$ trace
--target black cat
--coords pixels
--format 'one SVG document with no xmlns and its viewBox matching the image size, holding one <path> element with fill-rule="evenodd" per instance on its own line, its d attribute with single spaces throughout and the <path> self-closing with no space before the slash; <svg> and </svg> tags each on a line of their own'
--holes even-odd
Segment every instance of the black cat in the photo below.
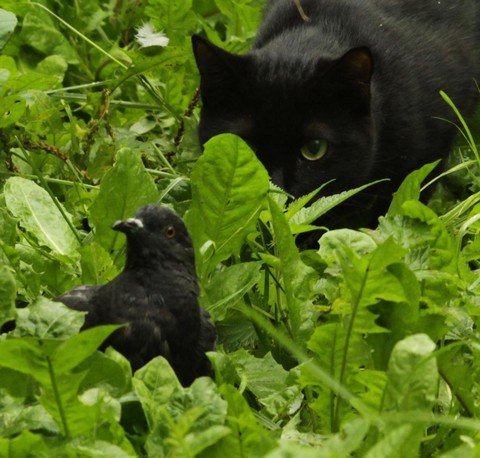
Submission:
<svg viewBox="0 0 480 458">
<path fill-rule="evenodd" d="M 301 5 L 309 20 L 303 19 L 293 0 L 270 1 L 252 51 L 242 56 L 230 54 L 197 36 L 193 36 L 193 49 L 201 76 L 202 109 L 199 133 L 202 144 L 218 133 L 229 132 L 239 135 L 252 147 L 269 172 L 273 181 L 295 196 L 304 195 L 329 180 L 336 180 L 325 189 L 329 193 L 335 193 L 381 178 L 390 178 L 390 182 L 370 188 L 336 213 L 327 225 L 372 225 L 378 216 L 386 210 L 392 194 L 406 174 L 426 163 L 447 155 L 456 131 L 452 125 L 441 118 L 454 121 L 456 116 L 439 95 L 440 88 L 446 92 L 464 115 L 471 114 L 479 93 L 474 80 L 480 78 L 480 0 L 302 0 Z"/>
</svg>

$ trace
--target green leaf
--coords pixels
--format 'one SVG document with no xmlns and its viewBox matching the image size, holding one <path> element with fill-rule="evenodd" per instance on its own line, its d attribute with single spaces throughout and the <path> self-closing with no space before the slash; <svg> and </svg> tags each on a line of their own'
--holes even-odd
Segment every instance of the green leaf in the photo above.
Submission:
<svg viewBox="0 0 480 458">
<path fill-rule="evenodd" d="M 219 390 L 223 397 L 228 403 L 227 425 L 231 428 L 231 434 L 225 437 L 213 447 L 208 450 L 208 456 L 212 458 L 221 458 L 226 456 L 234 458 L 249 457 L 253 458 L 265 456 L 266 453 L 274 448 L 276 443 L 273 435 L 262 426 L 255 417 L 248 404 L 238 391 L 233 386 L 227 385 L 222 385 Z"/>
<path fill-rule="evenodd" d="M 85 368 L 88 372 L 83 379 L 80 388 L 82 392 L 91 388 L 100 387 L 107 389 L 112 396 L 119 397 L 128 391 L 131 387 L 131 380 L 130 367 L 128 364 L 128 371 L 123 365 L 123 360 L 118 361 L 114 359 L 116 356 L 111 357 L 112 349 L 115 355 L 120 355 L 109 346 L 109 352 L 105 354 L 97 352 L 85 361 Z M 79 369 L 83 370 L 83 364 Z"/>
<path fill-rule="evenodd" d="M 262 17 L 262 13 L 260 9 L 254 5 L 249 5 L 250 1 L 240 0 L 241 1 L 225 0 L 215 0 L 215 2 L 220 11 L 226 16 L 227 20 L 226 22 L 229 39 L 227 41 L 232 41 L 231 37 L 238 37 L 244 40 L 253 37 Z"/>
<path fill-rule="evenodd" d="M 379 441 L 365 454 L 365 458 L 403 458 L 406 456 L 418 456 L 418 450 L 419 442 L 416 443 L 412 441 L 412 433 L 413 425 L 405 425 L 397 428 L 390 432 L 383 438 Z"/>
<path fill-rule="evenodd" d="M 42 60 L 37 66 L 36 69 L 37 72 L 46 74 L 55 77 L 60 82 L 62 81 L 68 68 L 68 64 L 62 56 L 56 55 L 51 55 Z"/>
<path fill-rule="evenodd" d="M 150 456 L 172 456 L 193 457 L 228 434 L 229 430 L 224 426 L 227 410 L 226 402 L 220 398 L 215 385 L 211 379 L 204 377 L 195 380 L 189 388 L 182 388 L 172 370 L 165 359 L 160 357 L 153 360 L 135 374 L 133 381 L 136 392 L 143 406 L 150 432 L 145 448 Z"/>
<path fill-rule="evenodd" d="M 365 189 L 380 182 L 386 180 L 379 180 L 374 182 L 363 185 L 363 186 L 339 193 L 334 195 L 322 197 L 312 203 L 309 207 L 305 207 L 301 209 L 292 216 L 289 221 L 290 225 L 298 225 L 296 226 L 307 225 L 312 223 L 329 211 L 346 200 Z"/>
<path fill-rule="evenodd" d="M 476 389 L 475 376 L 476 372 L 474 363 L 471 359 L 469 353 L 464 353 L 465 348 L 453 345 L 445 348 L 439 353 L 437 357 L 440 373 L 443 379 L 447 382 L 450 389 L 453 393 L 460 401 L 462 406 L 470 416 L 474 416 L 480 409 L 476 406 L 474 395 Z"/>
<path fill-rule="evenodd" d="M 34 91 L 38 91 L 47 90 L 58 84 L 59 80 L 58 77 L 42 73 L 29 72 L 27 73 L 18 75 L 14 78 L 11 78 L 3 84 L 3 89 L 8 89 L 14 92 L 21 93 L 20 96 L 26 101 L 30 102 L 31 107 L 31 100 L 35 94 Z"/>
<path fill-rule="evenodd" d="M 107 337 L 122 326 L 114 325 L 104 325 L 88 329 L 72 337 L 58 346 L 52 356 L 52 363 L 56 371 L 57 375 L 67 372 L 75 367 L 97 350 Z"/>
<path fill-rule="evenodd" d="M 0 9 L 0 50 L 3 48 L 13 32 L 17 24 L 17 20 L 16 16 L 12 13 L 3 9 Z"/>
<path fill-rule="evenodd" d="M 11 457 L 13 458 L 28 457 L 32 456 L 32 450 L 36 458 L 48 458 L 52 456 L 52 451 L 45 437 L 39 434 L 35 434 L 29 431 L 25 430 L 16 437 L 12 439 L 4 438 L 0 438 L 0 456 Z"/>
<path fill-rule="evenodd" d="M 48 366 L 45 356 L 49 349 L 49 346 L 45 346 L 36 339 L 24 337 L 22 338 L 10 338 L 6 340 L 0 341 L 0 366 L 6 367 L 32 376 L 41 383 L 48 384 L 49 382 Z"/>
<path fill-rule="evenodd" d="M 172 40 L 174 45 L 184 41 L 185 37 L 196 28 L 197 19 L 192 10 L 192 0 L 178 0 L 174 2 L 167 0 L 148 0 L 148 5 L 145 10 L 145 12 L 157 30 L 162 30 Z"/>
<path fill-rule="evenodd" d="M 434 270 L 448 272 L 457 275 L 457 252 L 454 239 L 448 232 L 442 220 L 429 208 L 418 201 L 411 200 L 403 203 L 400 214 L 393 217 L 380 218 L 380 227 L 383 238 L 392 236 L 398 244 L 408 251 L 405 257 L 405 261 L 414 271 L 425 270 Z"/>
<path fill-rule="evenodd" d="M 408 411 L 421 410 L 430 411 L 436 397 L 438 378 L 437 364 L 435 358 L 431 357 L 436 347 L 433 341 L 426 334 L 416 334 L 406 338 L 396 344 L 392 352 L 389 364 L 388 373 L 387 397 L 388 401 L 386 405 L 391 409 Z"/>
<path fill-rule="evenodd" d="M 217 329 L 219 343 L 221 343 L 226 350 L 231 351 L 241 348 L 253 348 L 258 338 L 257 333 L 250 319 L 245 316 L 241 311 L 230 307 L 226 312 L 225 318 L 214 323 Z M 238 308 L 241 303 L 237 303 Z"/>
<path fill-rule="evenodd" d="M 282 366 L 275 361 L 270 352 L 261 358 L 256 358 L 243 349 L 228 355 L 234 365 L 242 385 L 248 388 L 271 415 L 280 415 L 287 411 L 290 406 L 299 406 L 303 397 L 300 391 L 300 386 L 290 384 L 287 379 L 289 374 Z"/>
<path fill-rule="evenodd" d="M 167 361 L 161 357 L 156 357 L 136 372 L 132 381 L 136 393 L 142 405 L 150 430 L 154 429 L 157 423 L 159 414 L 158 407 L 167 403 L 171 397 L 177 390 L 182 388 L 173 370 Z"/>
<path fill-rule="evenodd" d="M 25 405 L 23 401 L 16 400 L 16 402 L 6 396 L 0 391 L 3 402 L 0 402 L 0 431 L 2 436 L 14 436 L 19 434 L 25 430 L 41 430 L 49 434 L 59 434 L 59 428 L 53 419 L 48 413 L 42 405 Z"/>
<path fill-rule="evenodd" d="M 169 435 L 166 442 L 171 444 L 169 454 L 179 456 L 196 456 L 205 449 L 217 442 L 231 431 L 224 424 L 227 414 L 227 402 L 221 398 L 213 381 L 205 376 L 195 380 L 191 386 L 181 391 L 174 393 L 167 407 L 169 415 L 174 422 L 170 428 Z"/>
<path fill-rule="evenodd" d="M 303 339 L 311 333 L 315 315 L 311 300 L 313 285 L 313 281 L 316 275 L 314 270 L 304 264 L 301 260 L 296 246 L 285 217 L 273 200 L 269 199 L 269 206 L 272 219 L 272 224 L 276 249 L 279 262 L 279 270 L 282 277 L 288 311 L 289 318 L 294 338 L 299 338 Z"/>
<path fill-rule="evenodd" d="M 118 270 L 114 266 L 112 259 L 105 249 L 97 243 L 91 243 L 91 244 L 81 247 L 80 252 L 81 256 L 81 260 L 80 262 L 82 271 L 81 280 L 81 284 L 102 284 L 106 283 L 112 279 L 118 274 Z"/>
<path fill-rule="evenodd" d="M 367 333 L 382 332 L 382 328 L 376 324 L 376 316 L 366 307 L 378 303 L 380 300 L 399 303 L 405 302 L 410 305 L 415 312 L 418 308 L 419 290 L 415 278 L 409 271 L 407 266 L 399 262 L 404 252 L 390 237 L 375 249 L 370 255 L 360 258 L 346 245 L 338 247 L 337 254 L 343 273 L 343 278 L 348 289 L 355 321 L 355 330 Z M 408 291 L 412 284 L 416 287 L 417 293 Z M 415 301 L 411 304 L 409 300 Z M 397 267 L 398 263 L 402 267 Z"/>
<path fill-rule="evenodd" d="M 14 94 L 1 98 L 1 102 L 2 106 L 0 112 L 0 128 L 4 128 L 10 126 L 14 124 L 25 114 L 26 108 L 26 102 L 25 98 L 17 94 Z"/>
<path fill-rule="evenodd" d="M 0 328 L 6 322 L 12 320 L 15 316 L 15 307 L 16 291 L 17 291 L 15 279 L 10 268 L 4 265 L 0 267 Z"/>
<path fill-rule="evenodd" d="M 204 153 L 196 163 L 192 173 L 192 205 L 186 217 L 186 223 L 194 242 L 196 252 L 197 270 L 202 277 L 215 267 L 217 263 L 238 252 L 247 235 L 254 230 L 258 214 L 264 205 L 267 192 L 269 188 L 267 172 L 251 150 L 243 140 L 231 134 L 223 134 L 213 138 L 206 143 Z M 199 249 L 209 240 L 213 242 L 215 251 L 207 263 Z"/>
<path fill-rule="evenodd" d="M 425 165 L 419 169 L 412 172 L 406 177 L 398 189 L 394 194 L 387 215 L 392 216 L 399 214 L 402 214 L 402 206 L 406 201 L 413 200 L 419 200 L 420 194 L 420 188 L 421 184 L 424 180 L 438 164 L 441 161 L 436 161 Z"/>
<path fill-rule="evenodd" d="M 62 303 L 51 301 L 45 298 L 41 297 L 34 303 L 27 307 L 17 310 L 17 315 L 15 335 L 28 335 L 41 338 L 68 338 L 78 333 L 84 322 L 85 313 L 74 310 L 68 307 Z"/>
<path fill-rule="evenodd" d="M 74 259 L 78 256 L 77 252 L 79 244 L 70 227 L 48 193 L 42 188 L 32 181 L 19 177 L 12 177 L 7 180 L 4 190 L 6 205 L 9 210 L 17 219 L 20 225 L 30 234 L 38 240 L 40 244 L 49 247 L 56 254 Z M 64 210 L 67 218 L 71 219 L 70 215 Z"/>
<path fill-rule="evenodd" d="M 21 36 L 26 42 L 35 49 L 46 55 L 60 55 L 70 64 L 74 64 L 78 63 L 78 57 L 76 51 L 69 43 L 68 39 L 55 27 L 51 17 L 46 12 L 35 6 L 35 11 L 29 12 L 23 17 Z"/>
<path fill-rule="evenodd" d="M 259 262 L 247 262 L 230 266 L 221 271 L 214 272 L 209 283 L 204 286 L 205 290 L 205 294 L 201 297 L 202 306 L 208 310 L 215 321 L 224 319 L 228 310 L 236 304 L 259 280 L 261 263 Z"/>
<path fill-rule="evenodd" d="M 336 251 L 340 248 L 338 247 L 347 246 L 358 256 L 362 257 L 372 252 L 376 249 L 377 245 L 370 235 L 349 229 L 330 230 L 321 236 L 319 243 L 320 247 L 318 252 L 321 257 L 327 264 L 331 264 L 338 260 Z"/>
<path fill-rule="evenodd" d="M 95 230 L 95 239 L 106 251 L 118 250 L 124 245 L 124 238 L 110 228 L 116 220 L 132 217 L 140 207 L 146 204 L 156 202 L 158 198 L 158 192 L 152 179 L 146 170 L 138 154 L 127 148 L 122 148 L 117 152 L 115 166 L 104 175 L 100 187 L 100 191 L 90 210 L 90 218 Z"/>
<path fill-rule="evenodd" d="M 316 328 L 308 343 L 308 348 L 315 354 L 317 363 L 328 372 L 330 376 L 339 381 L 343 371 L 343 381 L 345 386 L 352 391 L 358 391 L 358 387 L 353 384 L 355 375 L 360 372 L 360 367 L 369 367 L 371 363 L 370 349 L 367 345 L 362 333 L 353 331 L 348 337 L 346 326 L 341 323 L 328 323 Z M 334 393 L 324 387 L 319 379 L 312 374 L 307 363 L 301 366 L 301 383 L 305 386 L 311 385 L 316 386 L 322 391 L 315 403 L 311 406 L 320 417 L 325 428 L 333 428 L 334 419 L 331 415 L 336 404 L 340 402 Z M 351 407 L 342 402 L 343 415 L 347 413 Z"/>
<path fill-rule="evenodd" d="M 70 454 L 67 456 L 77 456 L 87 458 L 130 458 L 138 456 L 133 450 L 127 451 L 116 445 L 106 441 L 94 440 L 87 443 L 77 443 L 79 442 L 70 443 L 66 449 Z"/>
</svg>

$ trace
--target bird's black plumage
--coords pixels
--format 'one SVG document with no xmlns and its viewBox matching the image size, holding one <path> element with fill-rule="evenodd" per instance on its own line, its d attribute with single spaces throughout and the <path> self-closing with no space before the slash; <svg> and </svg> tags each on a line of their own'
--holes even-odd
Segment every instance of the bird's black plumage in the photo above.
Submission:
<svg viewBox="0 0 480 458">
<path fill-rule="evenodd" d="M 87 312 L 84 328 L 102 324 L 129 323 L 126 327 L 115 332 L 107 342 L 129 359 L 133 369 L 137 369 L 156 356 L 162 355 L 169 361 L 183 385 L 189 386 L 197 376 L 212 375 L 212 369 L 205 352 L 215 349 L 216 332 L 208 313 L 199 307 L 197 299 L 199 291 L 194 265 L 194 256 L 192 242 L 182 220 L 168 208 L 151 204 L 141 208 L 133 218 L 116 222 L 112 228 L 125 233 L 127 238 L 126 264 L 122 273 L 105 285 L 85 285 L 77 287 L 55 299 L 72 308 Z"/>
</svg>

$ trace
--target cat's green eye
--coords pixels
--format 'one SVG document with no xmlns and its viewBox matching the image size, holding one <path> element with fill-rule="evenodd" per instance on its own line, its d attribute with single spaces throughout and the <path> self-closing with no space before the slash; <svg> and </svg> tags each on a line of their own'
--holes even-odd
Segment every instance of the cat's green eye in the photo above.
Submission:
<svg viewBox="0 0 480 458">
<path fill-rule="evenodd" d="M 304 158 L 310 161 L 316 161 L 320 159 L 327 153 L 328 149 L 328 141 L 324 139 L 316 139 L 311 141 L 304 145 L 301 149 L 301 153 Z"/>
</svg>

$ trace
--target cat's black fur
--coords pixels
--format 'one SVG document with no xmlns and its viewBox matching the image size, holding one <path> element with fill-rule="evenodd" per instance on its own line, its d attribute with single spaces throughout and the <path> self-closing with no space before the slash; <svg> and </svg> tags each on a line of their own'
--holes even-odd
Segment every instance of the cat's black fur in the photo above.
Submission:
<svg viewBox="0 0 480 458">
<path fill-rule="evenodd" d="M 248 142 L 269 171 L 273 181 L 295 196 L 304 195 L 329 180 L 336 180 L 325 189 L 329 193 L 339 192 L 381 178 L 391 178 L 389 183 L 370 188 L 328 222 L 332 226 L 370 224 L 387 208 L 392 193 L 407 174 L 425 163 L 447 156 L 456 128 L 440 118 L 455 120 L 452 111 L 439 95 L 440 88 L 449 95 L 463 114 L 468 115 L 474 108 L 478 93 L 474 80 L 480 78 L 480 0 L 302 0 L 301 4 L 310 21 L 304 22 L 293 0 L 270 1 L 251 53 L 242 56 L 230 54 L 199 37 L 193 37 L 194 52 L 201 75 L 202 110 L 199 131 L 202 144 L 217 133 L 233 132 Z M 327 154 L 317 161 L 308 161 L 299 153 L 302 146 L 315 138 L 326 138 L 330 144 Z"/>
</svg>

